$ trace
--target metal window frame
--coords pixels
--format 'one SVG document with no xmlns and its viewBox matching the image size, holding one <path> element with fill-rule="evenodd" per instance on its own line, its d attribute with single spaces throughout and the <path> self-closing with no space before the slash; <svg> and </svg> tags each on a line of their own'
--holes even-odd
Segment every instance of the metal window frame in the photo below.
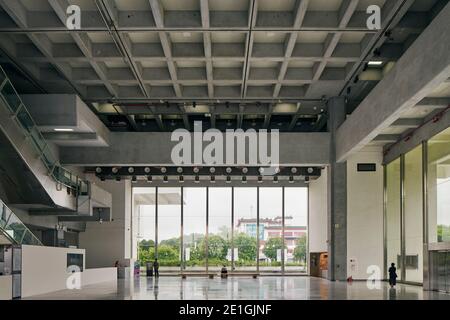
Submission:
<svg viewBox="0 0 450 320">
<path fill-rule="evenodd" d="M 182 275 L 186 270 L 186 266 L 184 242 L 184 200 L 185 188 L 181 186 L 176 188 L 180 188 L 181 193 L 180 214 L 180 274 Z M 256 226 L 257 248 L 256 257 L 256 273 L 260 274 L 260 246 L 261 242 L 260 237 L 260 186 L 250 187 L 256 189 L 256 219 L 257 221 Z M 208 241 L 210 212 L 209 207 L 209 196 L 210 198 L 209 186 L 190 187 L 193 188 L 201 188 L 205 189 L 206 196 L 205 235 L 205 269 L 204 273 L 209 274 L 208 255 Z M 234 253 L 235 243 L 234 243 L 235 203 L 235 198 L 236 186 L 224 187 L 231 190 L 231 265 L 232 270 L 235 271 L 236 263 Z M 155 258 L 158 258 L 159 236 L 158 238 L 159 228 L 159 188 L 171 188 L 169 187 L 154 186 L 155 198 L 154 220 L 155 224 L 154 228 Z M 285 186 L 281 186 L 282 194 L 281 198 L 282 208 L 282 231 L 283 249 L 285 244 L 285 211 L 286 205 Z M 286 260 L 284 249 L 281 253 L 282 258 L 280 270 L 274 270 L 282 275 L 286 274 L 285 266 Z M 309 272 L 309 236 L 308 238 L 306 259 L 307 267 L 306 265 L 307 275 Z M 307 186 L 307 208 L 308 212 L 307 217 L 307 228 L 309 228 L 309 189 Z M 139 259 L 139 240 L 138 238 L 137 255 Z M 138 225 L 140 222 L 140 213 L 137 219 Z M 136 228 L 140 229 L 139 224 Z M 135 209 L 132 204 L 133 211 Z M 133 186 L 130 191 L 132 192 Z"/>
</svg>

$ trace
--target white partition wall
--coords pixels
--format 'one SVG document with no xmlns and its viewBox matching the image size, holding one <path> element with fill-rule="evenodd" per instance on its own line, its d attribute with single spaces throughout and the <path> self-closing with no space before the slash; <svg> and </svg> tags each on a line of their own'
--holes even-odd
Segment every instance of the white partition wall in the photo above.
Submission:
<svg viewBox="0 0 450 320">
<path fill-rule="evenodd" d="M 366 279 L 372 275 L 382 278 L 384 266 L 383 257 L 383 178 L 382 153 L 380 149 L 376 148 L 372 149 L 367 148 L 362 151 L 355 154 L 347 160 L 347 277 L 352 276 L 353 279 Z M 376 164 L 376 171 L 371 172 L 358 171 L 356 166 L 359 164 Z"/>
<path fill-rule="evenodd" d="M 316 180 L 310 182 L 308 194 L 309 200 L 308 226 L 309 252 L 314 253 L 325 252 L 328 250 L 327 245 L 327 169 L 322 169 L 321 177 Z"/>
<path fill-rule="evenodd" d="M 85 255 L 85 250 L 81 249 L 75 249 L 51 247 L 22 245 L 22 297 L 27 297 L 66 289 L 66 284 L 69 274 L 67 270 L 67 254 L 72 253 Z"/>
<path fill-rule="evenodd" d="M 68 289 L 77 289 L 78 283 L 82 289 L 85 286 L 105 282 L 112 282 L 117 281 L 117 268 L 112 267 L 108 268 L 85 269 L 85 249 L 79 249 L 39 246 L 22 245 L 22 298 Z M 83 256 L 82 270 L 79 274 L 79 279 L 69 279 L 73 274 L 74 269 L 68 269 L 70 261 L 67 254 L 78 254 Z M 69 267 L 73 268 L 73 264 Z"/>
</svg>

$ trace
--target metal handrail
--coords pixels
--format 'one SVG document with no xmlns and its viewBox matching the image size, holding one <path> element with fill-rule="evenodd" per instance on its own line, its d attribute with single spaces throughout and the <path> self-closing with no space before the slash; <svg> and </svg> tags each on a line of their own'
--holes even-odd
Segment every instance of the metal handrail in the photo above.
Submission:
<svg viewBox="0 0 450 320">
<path fill-rule="evenodd" d="M 84 189 L 84 186 L 87 186 L 87 182 L 81 179 L 70 171 L 61 166 L 58 160 L 52 153 L 47 142 L 39 130 L 37 126 L 7 75 L 3 68 L 0 65 L 0 74 L 4 79 L 0 83 L 0 96 L 12 113 L 12 118 L 24 132 L 26 137 L 30 138 L 34 147 L 38 153 L 38 157 L 42 160 L 50 175 L 57 183 L 76 190 L 77 194 Z M 5 95 L 5 87 L 10 90 L 8 96 Z M 15 101 L 16 106 L 12 105 L 11 99 Z"/>
<path fill-rule="evenodd" d="M 0 231 L 3 230 L 4 234 L 12 241 L 16 244 L 43 245 L 42 243 L 31 231 L 4 202 L 0 198 Z"/>
</svg>

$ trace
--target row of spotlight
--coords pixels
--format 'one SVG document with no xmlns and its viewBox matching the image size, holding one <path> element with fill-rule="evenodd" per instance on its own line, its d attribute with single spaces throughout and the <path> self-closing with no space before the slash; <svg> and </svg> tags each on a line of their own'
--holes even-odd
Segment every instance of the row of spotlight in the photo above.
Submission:
<svg viewBox="0 0 450 320">
<path fill-rule="evenodd" d="M 177 178 L 179 183 L 184 183 L 185 181 L 184 177 L 185 176 L 181 175 Z M 212 175 L 211 174 L 210 179 L 209 178 L 210 183 L 215 183 L 216 181 L 216 176 Z M 247 183 L 247 176 L 243 175 L 240 180 L 243 184 Z M 146 182 L 151 183 L 153 182 L 153 176 L 149 175 L 148 174 Z M 273 184 L 274 183 L 278 183 L 279 181 L 279 177 L 275 175 L 272 179 Z M 194 183 L 200 183 L 200 177 L 201 176 L 197 175 L 194 178 Z M 167 183 L 169 182 L 169 178 L 167 175 L 163 176 L 163 183 Z M 227 183 L 231 183 L 232 181 L 231 176 L 227 175 L 226 178 L 225 182 Z M 295 181 L 294 176 L 290 175 L 288 181 L 290 183 L 294 183 Z M 136 184 L 138 180 L 136 175 L 133 175 L 131 181 Z M 258 184 L 263 182 L 263 176 L 259 176 L 258 175 L 257 180 Z M 121 181 L 121 176 L 116 176 L 116 181 Z M 304 182 L 309 182 L 309 178 L 308 176 L 304 178 Z M 105 180 L 104 176 L 103 178 L 102 176 L 101 180 Z"/>
<path fill-rule="evenodd" d="M 260 167 L 258 171 L 262 176 L 266 172 L 267 168 Z M 113 174 L 117 174 L 119 171 L 119 167 L 113 167 L 111 170 Z M 128 167 L 128 174 L 134 174 L 136 170 L 132 167 Z M 161 167 L 159 171 L 163 174 L 167 173 L 167 167 Z M 144 171 L 147 175 L 151 173 L 150 167 L 144 167 Z M 179 166 L 176 170 L 178 174 L 183 174 L 183 168 Z M 225 170 L 227 174 L 231 174 L 233 169 L 231 167 L 227 167 Z M 292 174 L 296 174 L 298 170 L 296 167 L 292 167 L 290 171 Z M 248 168 L 245 167 L 240 170 L 244 175 L 248 173 Z M 209 170 L 210 173 L 213 174 L 217 171 L 215 167 L 210 167 Z M 281 170 L 277 167 L 273 167 L 274 174 L 278 174 Z M 97 174 L 102 174 L 102 168 L 98 167 L 95 170 Z M 307 172 L 311 175 L 314 171 L 314 169 L 310 167 L 311 168 L 307 168 Z M 194 167 L 193 170 L 194 173 L 198 174 L 200 170 L 198 167 Z"/>
</svg>

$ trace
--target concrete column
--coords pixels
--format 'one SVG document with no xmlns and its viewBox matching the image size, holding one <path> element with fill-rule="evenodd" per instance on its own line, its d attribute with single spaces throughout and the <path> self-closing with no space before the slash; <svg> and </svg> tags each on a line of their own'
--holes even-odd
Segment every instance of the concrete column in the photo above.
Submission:
<svg viewBox="0 0 450 320">
<path fill-rule="evenodd" d="M 330 164 L 328 167 L 328 179 L 327 183 L 328 199 L 328 279 L 333 281 L 337 280 L 341 280 L 345 281 L 347 277 L 347 268 L 346 264 L 347 260 L 347 166 L 346 162 L 340 163 L 336 163 L 336 132 L 339 126 L 345 121 L 346 115 L 346 109 L 345 98 L 341 97 L 333 97 L 328 102 L 328 110 L 329 114 L 328 127 L 331 135 L 330 144 Z"/>
</svg>

